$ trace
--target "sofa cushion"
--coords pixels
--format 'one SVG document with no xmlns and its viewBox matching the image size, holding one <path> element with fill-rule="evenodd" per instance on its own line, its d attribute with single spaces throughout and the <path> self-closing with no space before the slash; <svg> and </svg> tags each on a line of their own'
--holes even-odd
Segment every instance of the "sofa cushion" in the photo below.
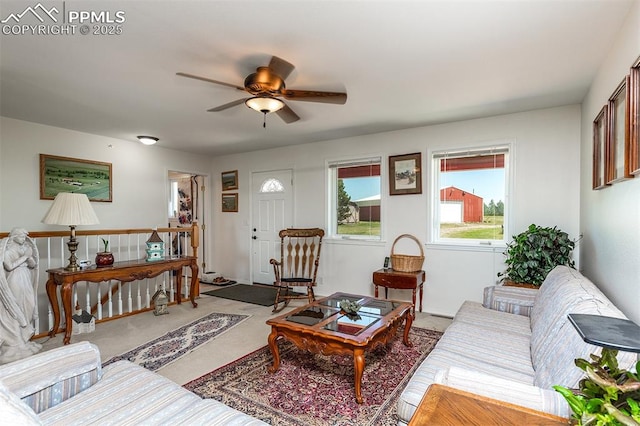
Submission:
<svg viewBox="0 0 640 426">
<path fill-rule="evenodd" d="M 10 391 L 0 382 L 0 416 L 3 424 L 12 425 L 38 425 L 42 424 L 33 410 L 31 409 L 14 394 Z"/>
<path fill-rule="evenodd" d="M 483 328 L 518 334 L 524 336 L 530 339 L 531 334 L 530 321 L 528 317 L 520 315 L 515 316 L 511 313 L 486 308 L 481 303 L 470 301 L 465 301 L 456 314 L 454 318 L 456 322 L 462 322 L 472 324 L 480 324 Z"/>
<path fill-rule="evenodd" d="M 95 385 L 54 407 L 39 414 L 43 424 L 86 425 L 94 424 L 105 425 L 154 425 L 165 424 L 250 425 L 264 425 L 265 423 L 215 401 L 205 402 L 198 396 L 166 378 L 128 361 L 118 361 L 103 368 L 103 376 Z"/>
<path fill-rule="evenodd" d="M 576 358 L 588 358 L 590 353 L 600 353 L 600 348 L 583 342 L 576 330 L 570 323 L 567 317 L 568 313 L 583 313 L 624 318 L 624 314 L 616 308 L 596 286 L 579 272 L 565 266 L 559 266 L 550 272 L 540 289 L 531 313 L 531 357 L 535 375 L 535 385 L 546 388 L 558 384 L 568 387 L 576 387 L 584 373 L 573 364 Z M 625 365 L 630 357 L 629 354 L 620 353 L 618 357 L 621 365 Z"/>
<path fill-rule="evenodd" d="M 550 272 L 540 288 L 531 312 L 531 352 L 534 368 L 540 365 L 542 357 L 540 353 L 548 346 L 553 346 L 557 339 L 558 332 L 565 322 L 568 314 L 574 312 L 574 306 L 594 300 L 600 292 L 592 283 L 576 270 L 563 266 L 558 266 Z"/>
</svg>

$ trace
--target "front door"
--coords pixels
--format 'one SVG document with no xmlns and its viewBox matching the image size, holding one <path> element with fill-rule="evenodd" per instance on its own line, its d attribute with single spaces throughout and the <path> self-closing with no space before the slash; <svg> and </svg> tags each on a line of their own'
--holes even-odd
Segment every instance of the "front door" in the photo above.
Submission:
<svg viewBox="0 0 640 426">
<path fill-rule="evenodd" d="M 256 172 L 252 174 L 252 242 L 251 246 L 252 252 L 252 279 L 254 283 L 273 284 L 274 280 L 273 267 L 269 262 L 271 258 L 279 259 L 280 251 L 279 245 L 280 241 L 278 234 L 281 229 L 293 226 L 293 173 L 291 169 L 266 172 Z"/>
</svg>

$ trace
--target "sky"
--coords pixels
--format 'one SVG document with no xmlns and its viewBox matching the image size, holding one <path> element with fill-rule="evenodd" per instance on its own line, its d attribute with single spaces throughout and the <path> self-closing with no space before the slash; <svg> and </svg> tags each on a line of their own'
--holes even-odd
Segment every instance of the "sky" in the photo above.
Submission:
<svg viewBox="0 0 640 426">
<path fill-rule="evenodd" d="M 487 204 L 493 199 L 496 204 L 499 200 L 504 202 L 504 169 L 485 169 L 485 170 L 454 172 L 449 172 L 443 175 L 442 182 L 442 187 L 454 186 L 458 188 L 482 197 Z M 380 177 L 364 177 L 358 178 L 344 179 L 345 189 L 353 201 L 380 194 Z"/>
</svg>

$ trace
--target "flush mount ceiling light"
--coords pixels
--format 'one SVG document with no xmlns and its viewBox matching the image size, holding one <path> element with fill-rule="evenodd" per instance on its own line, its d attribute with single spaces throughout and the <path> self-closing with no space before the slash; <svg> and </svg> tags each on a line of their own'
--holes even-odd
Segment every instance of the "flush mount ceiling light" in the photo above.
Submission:
<svg viewBox="0 0 640 426">
<path fill-rule="evenodd" d="M 149 136 L 137 136 L 140 142 L 146 145 L 152 145 L 156 143 L 159 139 L 155 137 Z"/>
<path fill-rule="evenodd" d="M 284 107 L 284 102 L 276 98 L 269 96 L 255 96 L 257 97 L 252 97 L 246 100 L 245 103 L 248 107 L 256 111 L 260 112 L 264 114 L 276 112 Z"/>
</svg>

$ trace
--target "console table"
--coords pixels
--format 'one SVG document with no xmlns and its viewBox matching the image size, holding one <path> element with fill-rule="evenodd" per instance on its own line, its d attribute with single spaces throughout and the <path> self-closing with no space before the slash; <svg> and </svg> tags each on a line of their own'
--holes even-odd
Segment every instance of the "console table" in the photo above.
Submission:
<svg viewBox="0 0 640 426">
<path fill-rule="evenodd" d="M 373 282 L 375 286 L 375 297 L 378 298 L 378 286 L 381 286 L 385 288 L 385 298 L 388 298 L 388 288 L 399 289 L 412 289 L 413 315 L 415 318 L 416 300 L 416 289 L 419 288 L 420 298 L 419 311 L 422 312 L 423 287 L 426 277 L 425 271 L 423 270 L 415 272 L 405 272 L 395 271 L 392 269 L 381 269 L 373 272 Z"/>
<path fill-rule="evenodd" d="M 60 312 L 57 294 L 57 288 L 59 285 L 66 322 L 64 344 L 69 344 L 72 331 L 72 315 L 73 311 L 72 302 L 73 286 L 78 282 L 83 281 L 97 283 L 112 280 L 128 282 L 150 278 L 157 276 L 164 272 L 176 271 L 177 303 L 181 304 L 182 272 L 183 267 L 190 267 L 191 272 L 190 298 L 193 308 L 197 307 L 196 298 L 198 273 L 197 258 L 193 256 L 181 256 L 179 257 L 166 257 L 162 260 L 146 261 L 145 259 L 115 262 L 112 266 L 102 267 L 93 266 L 76 271 L 71 271 L 61 268 L 46 270 L 49 275 L 46 285 L 46 290 L 54 315 L 54 325 L 49 334 L 53 338 L 58 331 L 60 323 Z"/>
<path fill-rule="evenodd" d="M 428 425 L 426 424 L 456 426 L 513 425 L 519 424 L 526 425 L 548 426 L 569 425 L 571 421 L 567 419 L 520 406 L 474 394 L 457 389 L 433 383 L 428 389 L 411 420 L 408 426 Z"/>
</svg>

